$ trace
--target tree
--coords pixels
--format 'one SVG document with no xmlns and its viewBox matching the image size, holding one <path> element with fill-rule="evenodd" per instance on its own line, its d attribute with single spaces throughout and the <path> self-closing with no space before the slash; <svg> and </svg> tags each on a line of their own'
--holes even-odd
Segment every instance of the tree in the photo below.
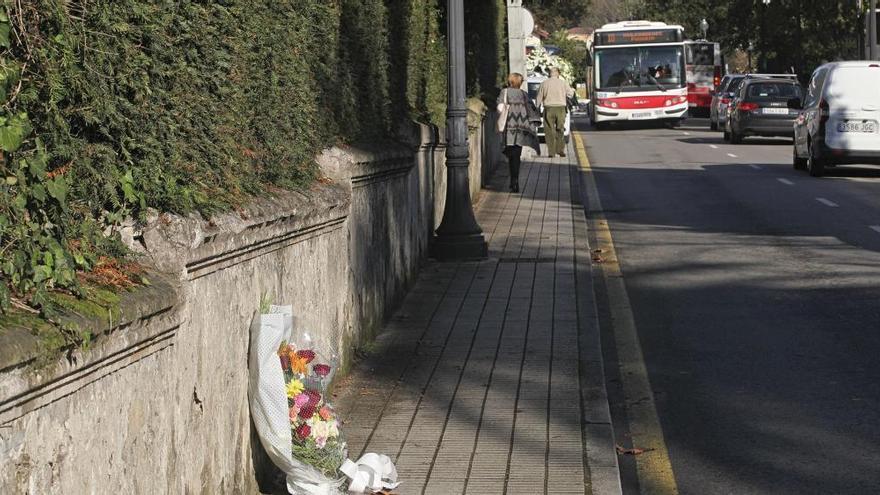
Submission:
<svg viewBox="0 0 880 495">
<path fill-rule="evenodd" d="M 569 39 L 567 30 L 560 30 L 553 33 L 546 44 L 557 46 L 560 50 L 558 56 L 567 61 L 571 64 L 572 76 L 569 80 L 570 84 L 584 79 L 587 68 L 587 61 L 588 55 L 586 43 Z"/>
<path fill-rule="evenodd" d="M 763 63 L 761 69 L 771 72 L 784 72 L 792 68 L 804 78 L 808 76 L 816 66 L 825 61 L 855 57 L 857 53 L 857 36 L 859 25 L 855 0 L 772 0 L 768 6 L 759 0 L 643 0 L 643 4 L 637 13 L 640 17 L 684 26 L 688 36 L 692 38 L 703 37 L 698 24 L 704 17 L 709 24 L 708 38 L 721 43 L 724 51 L 731 54 L 737 49 L 744 50 L 751 42 L 755 48 L 754 56 Z M 820 37 L 806 34 L 821 33 Z"/>
<path fill-rule="evenodd" d="M 582 21 L 589 11 L 590 4 L 590 0 L 526 0 L 523 5 L 527 8 L 535 15 L 537 24 L 544 29 L 551 32 L 580 25 Z"/>
</svg>

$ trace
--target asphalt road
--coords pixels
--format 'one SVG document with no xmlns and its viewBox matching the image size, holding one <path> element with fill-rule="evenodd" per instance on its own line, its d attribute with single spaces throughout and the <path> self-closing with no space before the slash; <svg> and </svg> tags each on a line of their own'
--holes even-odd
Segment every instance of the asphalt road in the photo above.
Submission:
<svg viewBox="0 0 880 495">
<path fill-rule="evenodd" d="M 861 494 L 880 493 L 880 167 L 854 166 L 831 169 L 828 177 L 817 179 L 791 168 L 791 140 L 752 139 L 739 146 L 727 144 L 700 119 L 678 128 L 634 128 L 593 131 L 586 122 L 579 122 L 623 271 L 660 420 L 679 491 L 684 494 Z M 641 399 L 623 396 L 613 369 L 607 375 L 619 441 L 627 441 L 626 402 Z M 626 492 L 638 493 L 638 482 L 631 456 L 621 459 Z M 614 367 L 614 345 L 605 332 L 606 367 Z"/>
</svg>

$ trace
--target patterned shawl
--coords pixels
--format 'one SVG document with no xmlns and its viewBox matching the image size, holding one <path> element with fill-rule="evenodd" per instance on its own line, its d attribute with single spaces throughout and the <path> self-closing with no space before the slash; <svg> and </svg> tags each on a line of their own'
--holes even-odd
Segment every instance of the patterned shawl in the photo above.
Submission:
<svg viewBox="0 0 880 495">
<path fill-rule="evenodd" d="M 502 142 L 506 146 L 517 146 L 530 147 L 540 154 L 540 146 L 535 126 L 533 125 L 532 120 L 540 119 L 540 115 L 526 92 L 520 89 L 512 88 L 504 88 L 498 98 L 498 103 L 503 103 L 506 93 L 509 107 L 507 121 Z"/>
</svg>

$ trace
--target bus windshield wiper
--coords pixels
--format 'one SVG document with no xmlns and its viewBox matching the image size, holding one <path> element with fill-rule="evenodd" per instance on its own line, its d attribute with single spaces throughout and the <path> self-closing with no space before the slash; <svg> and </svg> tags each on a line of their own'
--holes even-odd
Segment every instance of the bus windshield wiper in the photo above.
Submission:
<svg viewBox="0 0 880 495">
<path fill-rule="evenodd" d="M 659 82 L 654 76 L 649 73 L 647 75 L 648 77 L 661 91 L 665 92 L 668 90 L 663 86 L 659 83 Z"/>
</svg>

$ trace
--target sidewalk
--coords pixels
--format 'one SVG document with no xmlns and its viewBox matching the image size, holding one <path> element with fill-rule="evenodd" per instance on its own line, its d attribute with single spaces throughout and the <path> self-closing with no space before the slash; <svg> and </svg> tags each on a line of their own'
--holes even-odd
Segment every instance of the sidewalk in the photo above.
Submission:
<svg viewBox="0 0 880 495">
<path fill-rule="evenodd" d="M 567 158 L 524 159 L 520 182 L 522 194 L 507 193 L 507 169 L 502 165 L 476 211 L 489 245 L 489 261 L 461 263 L 429 263 L 400 309 L 386 325 L 370 352 L 339 387 L 337 401 L 353 460 L 365 452 L 386 453 L 396 462 L 402 484 L 396 492 L 403 494 L 612 494 L 621 492 L 605 391 L 584 214 L 581 204 L 580 172 L 571 145 Z"/>
</svg>

